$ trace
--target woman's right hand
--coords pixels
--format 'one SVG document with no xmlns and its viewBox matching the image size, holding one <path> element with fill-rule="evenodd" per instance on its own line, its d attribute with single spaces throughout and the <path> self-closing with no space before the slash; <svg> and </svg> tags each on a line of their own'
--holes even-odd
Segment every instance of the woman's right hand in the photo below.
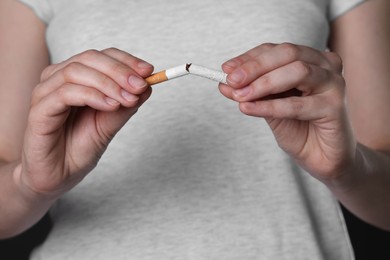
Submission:
<svg viewBox="0 0 390 260">
<path fill-rule="evenodd" d="M 23 192 L 32 196 L 56 198 L 73 187 L 82 180 L 84 176 L 94 168 L 110 141 L 119 130 L 151 94 L 151 89 L 143 79 L 151 74 L 154 66 L 114 47 L 103 51 L 89 50 L 74 56 L 64 62 L 46 67 L 41 76 L 41 81 L 33 91 L 27 126 L 24 139 L 21 162 L 14 176 L 16 181 Z"/>
</svg>

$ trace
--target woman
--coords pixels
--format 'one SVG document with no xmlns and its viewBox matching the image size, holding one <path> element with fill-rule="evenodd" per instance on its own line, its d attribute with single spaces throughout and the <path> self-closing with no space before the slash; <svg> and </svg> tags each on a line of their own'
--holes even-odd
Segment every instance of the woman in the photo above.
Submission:
<svg viewBox="0 0 390 260">
<path fill-rule="evenodd" d="M 248 1 L 243 4 L 236 1 L 197 1 L 193 3 L 152 1 L 21 1 L 6 0 L 1 3 L 1 110 L 1 215 L 1 237 L 10 237 L 33 225 L 49 209 L 55 225 L 45 243 L 33 253 L 33 259 L 108 259 L 300 259 L 352 259 L 352 255 L 337 200 L 363 219 L 384 229 L 390 229 L 389 216 L 389 120 L 387 116 L 390 78 L 388 4 L 385 0 L 313 1 Z M 187 62 L 222 68 L 227 74 L 227 84 L 219 84 L 220 95 L 211 81 L 189 76 L 165 83 L 152 88 L 143 80 L 153 72 L 153 65 L 159 70 Z"/>
</svg>

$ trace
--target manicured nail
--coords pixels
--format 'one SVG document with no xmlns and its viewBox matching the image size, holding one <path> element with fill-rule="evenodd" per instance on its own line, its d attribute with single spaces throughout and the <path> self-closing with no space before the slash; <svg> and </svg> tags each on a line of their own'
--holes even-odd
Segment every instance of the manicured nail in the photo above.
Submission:
<svg viewBox="0 0 390 260">
<path fill-rule="evenodd" d="M 232 83 L 236 83 L 236 84 L 240 83 L 244 80 L 245 76 L 245 74 L 243 70 L 241 69 L 239 69 L 237 70 L 232 73 L 228 75 L 227 80 Z"/>
<path fill-rule="evenodd" d="M 129 84 L 135 88 L 142 88 L 147 86 L 147 84 L 142 78 L 132 75 L 131 75 L 128 80 Z"/>
<path fill-rule="evenodd" d="M 136 101 L 140 98 L 139 97 L 128 92 L 124 90 L 122 90 L 121 93 L 124 98 L 128 101 Z"/>
</svg>

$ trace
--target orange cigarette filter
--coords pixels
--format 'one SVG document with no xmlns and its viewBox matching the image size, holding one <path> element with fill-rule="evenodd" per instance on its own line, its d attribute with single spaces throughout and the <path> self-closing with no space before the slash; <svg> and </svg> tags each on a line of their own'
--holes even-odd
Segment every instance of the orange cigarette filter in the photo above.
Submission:
<svg viewBox="0 0 390 260">
<path fill-rule="evenodd" d="M 163 82 L 168 80 L 168 78 L 165 72 L 165 70 L 158 72 L 151 75 L 144 80 L 150 85 L 152 85 Z"/>
<path fill-rule="evenodd" d="M 152 85 L 160 83 L 168 80 L 168 78 L 166 74 L 166 70 L 155 73 L 150 76 L 144 79 L 150 85 Z"/>
</svg>

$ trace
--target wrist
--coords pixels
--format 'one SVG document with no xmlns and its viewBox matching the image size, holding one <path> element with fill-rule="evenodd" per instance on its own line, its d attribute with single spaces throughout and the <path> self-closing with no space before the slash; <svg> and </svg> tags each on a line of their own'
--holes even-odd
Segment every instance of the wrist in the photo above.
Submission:
<svg viewBox="0 0 390 260">
<path fill-rule="evenodd" d="M 18 163 L 14 169 L 13 174 L 13 181 L 15 185 L 17 191 L 23 201 L 27 204 L 51 204 L 58 198 L 55 196 L 41 193 L 31 188 L 26 179 L 23 175 L 23 168 L 22 163 Z"/>
<path fill-rule="evenodd" d="M 36 195 L 25 187 L 21 181 L 21 169 L 20 162 L 15 161 L 2 165 L 1 182 L 2 186 L 0 190 L 0 205 L 6 214 L 0 214 L 0 239 L 11 237 L 21 233 L 30 227 L 40 219 L 48 210 L 55 201 L 51 198 L 44 198 Z"/>
<path fill-rule="evenodd" d="M 340 192 L 344 193 L 352 191 L 358 187 L 362 177 L 361 173 L 366 171 L 367 166 L 365 158 L 360 148 L 360 145 L 357 145 L 355 151 L 354 155 L 346 167 L 339 172 L 339 173 L 335 175 L 336 177 L 327 181 L 325 184 L 329 189 L 335 193 L 340 193 Z"/>
</svg>

